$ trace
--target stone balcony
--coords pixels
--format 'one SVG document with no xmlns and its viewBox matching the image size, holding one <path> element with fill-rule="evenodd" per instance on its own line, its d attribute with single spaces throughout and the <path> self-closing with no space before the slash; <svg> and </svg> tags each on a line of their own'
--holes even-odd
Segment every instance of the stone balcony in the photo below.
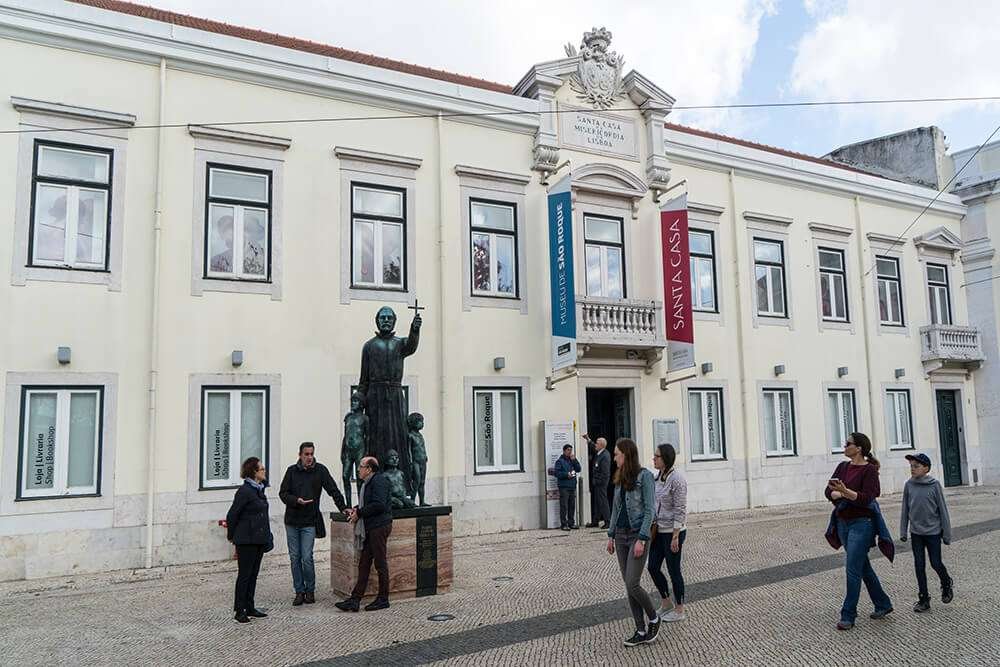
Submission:
<svg viewBox="0 0 1000 667">
<path fill-rule="evenodd" d="M 640 299 L 623 299 L 577 295 L 577 339 L 582 357 L 593 348 L 604 348 L 608 350 L 624 350 L 627 358 L 645 360 L 648 367 L 660 359 L 667 343 L 663 329 L 662 302 Z"/>
<path fill-rule="evenodd" d="M 950 325 L 932 325 L 920 327 L 921 349 L 921 357 L 926 374 L 942 371 L 963 371 L 967 373 L 979 368 L 985 359 L 980 331 L 974 327 Z"/>
</svg>

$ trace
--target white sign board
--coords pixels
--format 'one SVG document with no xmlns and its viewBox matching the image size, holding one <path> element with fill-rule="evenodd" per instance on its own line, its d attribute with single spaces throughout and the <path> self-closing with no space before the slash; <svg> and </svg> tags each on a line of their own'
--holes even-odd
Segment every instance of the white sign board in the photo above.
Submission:
<svg viewBox="0 0 1000 667">
<path fill-rule="evenodd" d="M 638 134 L 636 124 L 633 120 L 615 115 L 582 110 L 560 113 L 560 140 L 563 146 L 634 160 L 638 160 Z"/>
<path fill-rule="evenodd" d="M 671 444 L 676 452 L 680 452 L 679 441 L 680 438 L 679 423 L 678 419 L 668 418 L 662 418 L 658 419 L 653 419 L 653 443 L 654 449 L 661 444 Z"/>
<path fill-rule="evenodd" d="M 546 476 L 545 491 L 547 518 L 547 527 L 551 529 L 560 527 L 559 504 L 559 495 L 557 481 L 553 473 L 554 464 L 562 454 L 563 447 L 568 444 L 575 446 L 575 421 L 543 421 L 544 439 L 544 463 Z"/>
</svg>

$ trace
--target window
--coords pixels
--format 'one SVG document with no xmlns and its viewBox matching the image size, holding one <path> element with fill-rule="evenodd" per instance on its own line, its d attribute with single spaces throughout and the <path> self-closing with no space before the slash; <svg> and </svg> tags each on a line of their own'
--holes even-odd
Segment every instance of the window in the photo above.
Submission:
<svg viewBox="0 0 1000 667">
<path fill-rule="evenodd" d="M 909 390 L 887 390 L 885 394 L 885 417 L 888 442 L 890 449 L 913 449 L 912 425 Z"/>
<path fill-rule="evenodd" d="M 207 171 L 205 277 L 212 279 L 266 281 L 270 280 L 271 196 L 271 172 L 209 164 Z"/>
<path fill-rule="evenodd" d="M 846 279 L 845 256 L 843 251 L 826 248 L 818 248 L 822 318 L 827 321 L 844 322 L 849 321 L 846 287 Z"/>
<path fill-rule="evenodd" d="M 854 391 L 849 389 L 836 389 L 827 391 L 827 417 L 828 439 L 830 451 L 835 453 L 843 451 L 848 436 L 857 431 L 856 409 Z"/>
<path fill-rule="evenodd" d="M 701 389 L 688 391 L 688 404 L 691 434 L 691 460 L 721 459 L 725 458 L 724 419 L 723 410 L 722 391 L 717 389 Z"/>
<path fill-rule="evenodd" d="M 240 471 L 242 462 L 252 456 L 259 457 L 267 467 L 267 423 L 269 390 L 265 387 L 202 387 L 201 489 L 234 487 L 241 484 Z"/>
<path fill-rule="evenodd" d="M 111 213 L 112 150 L 36 141 L 32 177 L 31 231 L 29 237 L 29 266 L 96 271 L 108 271 Z"/>
<path fill-rule="evenodd" d="M 787 318 L 784 277 L 784 257 L 783 242 L 765 240 L 754 238 L 754 251 L 757 305 L 758 316 Z"/>
<path fill-rule="evenodd" d="M 952 317 L 950 305 L 948 274 L 947 266 L 928 263 L 926 270 L 929 299 L 931 324 L 952 324 Z"/>
<path fill-rule="evenodd" d="M 587 295 L 614 298 L 624 298 L 626 293 L 624 266 L 623 220 L 589 215 L 584 216 L 587 281 Z"/>
<path fill-rule="evenodd" d="M 692 306 L 695 311 L 710 312 L 717 313 L 716 285 L 714 247 L 714 235 L 711 231 L 689 230 L 690 271 L 691 275 Z"/>
<path fill-rule="evenodd" d="M 900 271 L 898 259 L 887 257 L 876 257 L 876 264 L 879 311 L 881 324 L 891 326 L 904 326 L 904 318 L 902 300 Z"/>
<path fill-rule="evenodd" d="M 764 389 L 763 394 L 763 413 L 764 437 L 767 456 L 787 456 L 796 454 L 793 392 L 789 389 Z"/>
<path fill-rule="evenodd" d="M 487 296 L 516 298 L 518 294 L 516 249 L 517 238 L 516 208 L 513 204 L 472 199 L 470 203 L 472 270 L 472 293 L 477 296 Z"/>
<path fill-rule="evenodd" d="M 47 386 L 27 386 L 22 389 L 20 455 L 18 500 L 74 496 L 100 496 L 99 463 L 101 454 L 103 387 L 96 386 L 63 387 Z"/>
<path fill-rule="evenodd" d="M 476 474 L 514 471 L 523 472 L 522 457 L 521 401 L 521 391 L 517 389 L 504 389 L 474 388 L 474 408 L 475 470 Z"/>
<path fill-rule="evenodd" d="M 404 248 L 405 244 L 405 191 L 400 189 L 351 183 L 352 230 L 352 287 L 404 290 L 405 286 Z"/>
</svg>

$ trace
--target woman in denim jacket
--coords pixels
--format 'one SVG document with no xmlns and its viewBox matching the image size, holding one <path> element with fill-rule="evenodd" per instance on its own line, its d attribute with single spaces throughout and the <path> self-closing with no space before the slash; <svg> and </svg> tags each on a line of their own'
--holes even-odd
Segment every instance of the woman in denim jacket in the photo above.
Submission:
<svg viewBox="0 0 1000 667">
<path fill-rule="evenodd" d="M 636 625 L 636 633 L 623 643 L 628 646 L 651 642 L 656 638 L 660 625 L 660 619 L 647 592 L 639 584 L 646 562 L 650 530 L 655 513 L 654 479 L 652 473 L 640 466 L 636 444 L 631 439 L 621 438 L 615 444 L 615 460 L 617 468 L 614 478 L 615 490 L 614 500 L 608 532 L 607 550 L 609 554 L 617 554 L 630 608 Z"/>
</svg>

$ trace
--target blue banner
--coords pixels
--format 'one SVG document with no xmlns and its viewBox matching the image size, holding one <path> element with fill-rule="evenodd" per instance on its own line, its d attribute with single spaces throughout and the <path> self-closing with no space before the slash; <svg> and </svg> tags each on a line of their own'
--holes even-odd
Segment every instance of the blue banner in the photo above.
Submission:
<svg viewBox="0 0 1000 667">
<path fill-rule="evenodd" d="M 551 302 L 552 333 L 551 348 L 552 369 L 556 370 L 576 364 L 577 359 L 575 289 L 573 265 L 573 224 L 570 185 L 572 178 L 568 175 L 549 190 L 548 199 Z"/>
</svg>

